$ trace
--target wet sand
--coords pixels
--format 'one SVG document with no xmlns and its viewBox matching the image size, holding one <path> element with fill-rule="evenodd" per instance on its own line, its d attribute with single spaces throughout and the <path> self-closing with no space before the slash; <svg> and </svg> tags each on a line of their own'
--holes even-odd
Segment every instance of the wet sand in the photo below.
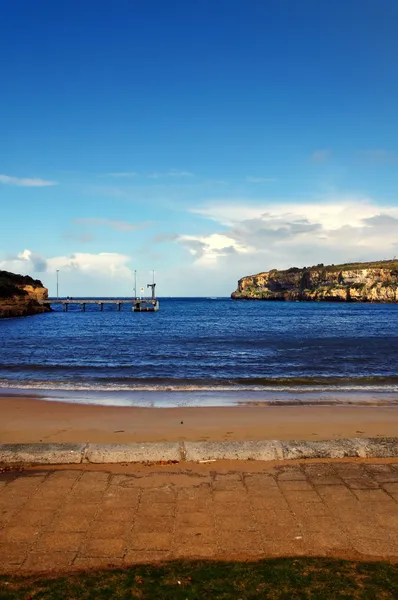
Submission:
<svg viewBox="0 0 398 600">
<path fill-rule="evenodd" d="M 0 443 L 73 442 L 114 443 L 170 441 L 226 441 L 268 439 L 293 440 L 319 440 L 355 437 L 398 437 L 398 406 L 299 406 L 285 405 L 202 407 L 158 408 L 105 406 L 76 404 L 43 400 L 37 397 L 0 397 Z"/>
</svg>

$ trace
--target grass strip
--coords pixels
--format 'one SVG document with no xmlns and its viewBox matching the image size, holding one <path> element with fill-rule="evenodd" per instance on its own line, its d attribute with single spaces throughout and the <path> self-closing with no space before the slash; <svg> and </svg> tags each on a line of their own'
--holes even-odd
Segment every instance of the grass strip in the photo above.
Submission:
<svg viewBox="0 0 398 600">
<path fill-rule="evenodd" d="M 0 600 L 87 600 L 118 599 L 207 600 L 250 600 L 259 599 L 282 600 L 312 600 L 351 599 L 382 600 L 398 598 L 398 566 L 385 562 L 355 562 L 323 558 L 282 558 L 250 562 L 176 561 L 159 564 L 147 564 L 115 569 L 82 571 L 60 576 L 0 576 Z"/>
</svg>

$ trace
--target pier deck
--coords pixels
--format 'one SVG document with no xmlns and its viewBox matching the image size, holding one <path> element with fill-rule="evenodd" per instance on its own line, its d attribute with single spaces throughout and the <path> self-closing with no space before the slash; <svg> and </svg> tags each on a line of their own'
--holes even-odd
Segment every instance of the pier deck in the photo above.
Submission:
<svg viewBox="0 0 398 600">
<path fill-rule="evenodd" d="M 42 300 L 40 303 L 44 305 L 61 305 L 64 311 L 67 311 L 70 305 L 80 305 L 83 312 L 87 304 L 89 305 L 96 304 L 98 305 L 100 311 L 103 311 L 103 304 L 115 304 L 119 312 L 122 304 L 129 304 L 134 308 L 137 302 L 139 302 L 142 300 L 133 298 L 129 299 L 107 298 L 100 299 L 86 298 L 80 298 L 76 299 L 72 298 L 66 298 L 68 299 L 61 298 L 63 299 L 52 299 Z"/>
</svg>

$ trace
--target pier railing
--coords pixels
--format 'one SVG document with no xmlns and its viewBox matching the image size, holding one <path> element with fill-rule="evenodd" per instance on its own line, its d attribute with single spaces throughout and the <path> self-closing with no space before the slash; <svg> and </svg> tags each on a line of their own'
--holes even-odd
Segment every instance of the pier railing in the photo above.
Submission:
<svg viewBox="0 0 398 600">
<path fill-rule="evenodd" d="M 117 311 L 121 311 L 121 305 L 128 304 L 134 306 L 141 299 L 124 299 L 112 298 L 96 299 L 88 298 L 84 299 L 80 298 L 76 299 L 72 298 L 67 298 L 65 299 L 51 299 L 43 300 L 39 303 L 46 305 L 61 305 L 64 311 L 68 311 L 68 307 L 71 305 L 80 305 L 83 312 L 86 310 L 86 305 L 90 305 L 97 304 L 100 312 L 101 310 L 102 312 L 104 304 L 112 304 L 116 305 Z"/>
</svg>

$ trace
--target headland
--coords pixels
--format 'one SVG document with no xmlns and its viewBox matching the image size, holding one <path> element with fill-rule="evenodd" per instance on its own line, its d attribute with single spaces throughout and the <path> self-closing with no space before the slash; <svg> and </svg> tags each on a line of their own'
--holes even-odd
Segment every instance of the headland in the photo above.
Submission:
<svg viewBox="0 0 398 600">
<path fill-rule="evenodd" d="M 48 298 L 48 290 L 45 288 L 40 280 L 35 280 L 29 276 L 25 276 L 5 271 L 0 271 L 0 318 L 15 317 L 33 315 L 51 311 L 51 306 L 40 304 Z"/>
<path fill-rule="evenodd" d="M 341 302 L 379 302 L 394 303 L 398 301 L 398 260 L 393 260 L 361 263 L 350 263 L 324 266 L 322 263 L 311 267 L 298 268 L 294 267 L 284 270 L 275 269 L 253 275 L 243 277 L 239 280 L 237 290 L 230 296 L 236 300 L 328 301 Z"/>
</svg>

